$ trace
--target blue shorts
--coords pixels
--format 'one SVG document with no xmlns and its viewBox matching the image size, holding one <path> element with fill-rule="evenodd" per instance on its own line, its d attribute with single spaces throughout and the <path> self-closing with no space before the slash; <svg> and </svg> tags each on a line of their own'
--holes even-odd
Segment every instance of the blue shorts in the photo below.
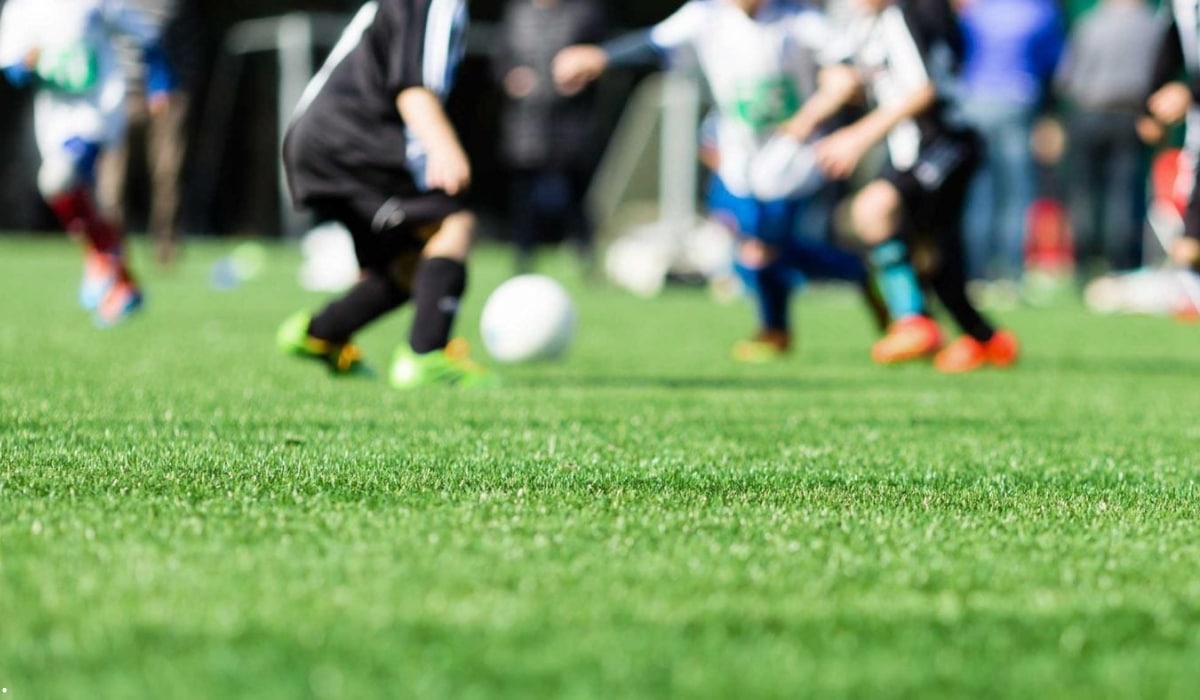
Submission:
<svg viewBox="0 0 1200 700">
<path fill-rule="evenodd" d="M 859 258 L 852 253 L 817 239 L 804 236 L 797 232 L 797 220 L 813 200 L 808 198 L 789 200 L 764 201 L 749 197 L 740 197 L 730 192 L 719 177 L 713 176 L 709 185 L 708 204 L 710 215 L 724 223 L 740 238 L 749 238 L 763 242 L 779 251 L 780 259 L 807 278 L 858 281 L 865 279 L 866 271 Z"/>
</svg>

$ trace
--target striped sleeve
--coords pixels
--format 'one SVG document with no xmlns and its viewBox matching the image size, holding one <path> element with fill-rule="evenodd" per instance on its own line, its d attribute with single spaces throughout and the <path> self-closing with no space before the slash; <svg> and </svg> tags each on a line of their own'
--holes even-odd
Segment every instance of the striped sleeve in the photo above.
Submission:
<svg viewBox="0 0 1200 700">
<path fill-rule="evenodd" d="M 884 13 L 883 21 L 887 23 L 891 46 L 890 57 L 895 78 L 899 84 L 915 91 L 931 81 L 941 90 L 947 89 L 958 70 L 964 50 L 964 42 L 960 28 L 947 0 L 912 0 L 900 6 L 894 6 Z"/>
<path fill-rule="evenodd" d="M 892 76 L 896 83 L 910 90 L 916 90 L 930 82 L 931 78 L 926 61 L 930 45 L 919 17 L 909 12 L 903 12 L 894 7 L 885 11 L 881 18 L 888 41 L 890 70 Z"/>
<path fill-rule="evenodd" d="M 382 3 L 379 31 L 375 48 L 386 56 L 385 86 L 390 93 L 397 94 L 412 87 L 424 87 L 444 98 L 452 86 L 457 68 L 465 50 L 465 36 L 468 22 L 465 2 L 461 0 L 390 0 Z"/>
</svg>

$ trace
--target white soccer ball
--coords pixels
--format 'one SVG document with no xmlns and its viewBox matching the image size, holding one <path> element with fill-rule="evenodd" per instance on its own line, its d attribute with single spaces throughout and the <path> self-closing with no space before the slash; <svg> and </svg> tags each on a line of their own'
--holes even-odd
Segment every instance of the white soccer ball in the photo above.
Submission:
<svg viewBox="0 0 1200 700">
<path fill-rule="evenodd" d="M 558 358 L 564 354 L 573 339 L 576 325 L 576 316 L 573 303 L 567 291 L 556 281 L 544 275 L 527 274 L 515 277 L 501 284 L 489 297 L 484 306 L 481 319 L 481 334 L 486 350 L 496 360 L 503 363 L 517 363 Z"/>
</svg>

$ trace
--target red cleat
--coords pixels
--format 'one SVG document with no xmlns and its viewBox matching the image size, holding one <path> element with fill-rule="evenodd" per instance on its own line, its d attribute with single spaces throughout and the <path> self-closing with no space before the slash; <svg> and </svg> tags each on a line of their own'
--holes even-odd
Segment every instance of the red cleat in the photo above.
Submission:
<svg viewBox="0 0 1200 700">
<path fill-rule="evenodd" d="M 891 364 L 928 358 L 938 352 L 942 345 L 942 336 L 939 327 L 932 318 L 922 315 L 905 317 L 891 325 L 886 335 L 873 345 L 871 353 L 873 360 L 880 364 Z"/>
<path fill-rule="evenodd" d="M 945 373 L 964 373 L 976 370 L 986 365 L 1003 368 L 1013 365 L 1018 360 L 1019 348 L 1017 340 L 1010 332 L 1001 330 L 996 332 L 988 342 L 983 343 L 968 336 L 962 336 L 936 355 L 934 363 L 936 369 Z"/>
</svg>

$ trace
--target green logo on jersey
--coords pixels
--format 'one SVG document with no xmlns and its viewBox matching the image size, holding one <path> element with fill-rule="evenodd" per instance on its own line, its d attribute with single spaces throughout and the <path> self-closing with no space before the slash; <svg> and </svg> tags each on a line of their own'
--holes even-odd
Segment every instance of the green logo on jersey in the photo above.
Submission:
<svg viewBox="0 0 1200 700">
<path fill-rule="evenodd" d="M 41 80 L 50 87 L 71 94 L 85 94 L 95 87 L 99 78 L 99 56 L 85 44 L 77 43 L 61 49 L 44 51 L 38 60 L 37 73 Z"/>
<path fill-rule="evenodd" d="M 735 87 L 735 98 L 729 110 L 731 114 L 756 130 L 760 130 L 776 126 L 791 117 L 801 108 L 801 97 L 795 81 L 786 77 L 781 76 L 750 83 L 744 83 Z"/>
</svg>

